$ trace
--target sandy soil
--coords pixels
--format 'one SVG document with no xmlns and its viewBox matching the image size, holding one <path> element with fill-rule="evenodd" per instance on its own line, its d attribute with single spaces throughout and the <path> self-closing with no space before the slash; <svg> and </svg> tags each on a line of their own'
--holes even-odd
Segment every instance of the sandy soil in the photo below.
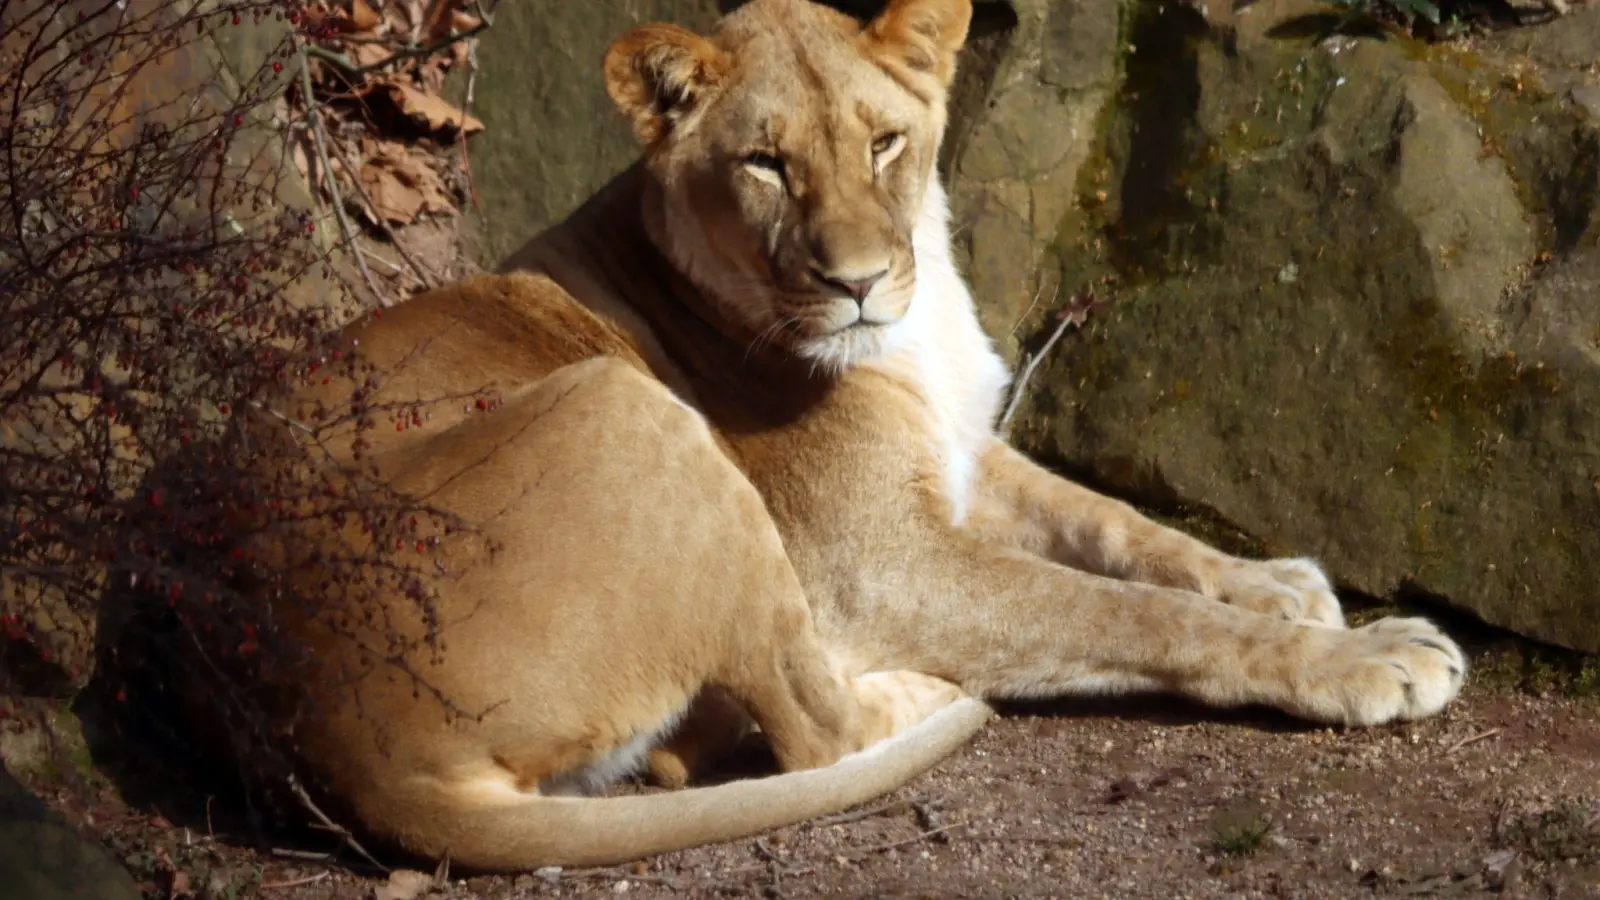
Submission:
<svg viewBox="0 0 1600 900">
<path fill-rule="evenodd" d="M 867 808 L 731 844 L 668 854 L 631 867 L 443 880 L 415 897 L 508 898 L 626 894 L 631 896 L 1220 898 L 1227 897 L 1347 898 L 1374 895 L 1600 898 L 1600 705 L 1593 699 L 1566 699 L 1473 688 L 1443 716 L 1423 723 L 1358 731 L 1311 728 L 1267 712 L 1220 713 L 1170 701 L 1134 698 L 1009 710 L 981 738 L 923 779 Z M 174 874 L 197 897 L 261 896 L 295 900 L 371 897 L 387 880 L 331 837 L 310 837 L 286 848 L 326 858 L 290 859 L 222 830 L 207 835 L 202 821 L 168 822 L 154 809 L 130 810 L 106 784 L 89 803 L 65 790 L 43 790 L 82 830 L 108 843 L 144 880 L 148 897 L 172 896 Z"/>
</svg>

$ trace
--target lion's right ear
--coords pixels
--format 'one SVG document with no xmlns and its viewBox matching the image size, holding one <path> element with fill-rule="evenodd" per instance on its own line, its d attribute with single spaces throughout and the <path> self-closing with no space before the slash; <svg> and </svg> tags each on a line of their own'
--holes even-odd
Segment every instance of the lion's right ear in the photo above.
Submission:
<svg viewBox="0 0 1600 900">
<path fill-rule="evenodd" d="M 954 77 L 957 54 L 965 42 L 973 15 L 972 0 L 889 0 L 884 9 L 868 26 L 865 33 L 878 57 L 896 70 L 908 72 L 914 77 L 931 77 L 941 90 L 948 89 Z"/>
<path fill-rule="evenodd" d="M 639 27 L 617 39 L 609 48 L 604 61 L 604 73 L 607 90 L 620 111 L 630 119 L 640 140 L 646 144 L 654 143 L 695 106 L 727 71 L 732 59 L 702 36 L 673 25 L 655 24 Z"/>
</svg>

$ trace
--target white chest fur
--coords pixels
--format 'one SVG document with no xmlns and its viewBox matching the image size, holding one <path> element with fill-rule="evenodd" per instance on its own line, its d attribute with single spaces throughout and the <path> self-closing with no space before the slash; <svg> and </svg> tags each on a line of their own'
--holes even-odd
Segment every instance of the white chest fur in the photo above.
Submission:
<svg viewBox="0 0 1600 900">
<path fill-rule="evenodd" d="M 979 454 L 991 437 L 1010 374 L 977 321 L 972 295 L 953 261 L 950 246 L 948 200 L 936 177 L 930 183 L 921 220 L 914 237 L 917 268 L 917 289 L 907 315 L 891 332 L 887 354 L 866 365 L 889 367 L 914 379 L 925 399 L 943 486 L 958 525 L 969 510 Z"/>
</svg>

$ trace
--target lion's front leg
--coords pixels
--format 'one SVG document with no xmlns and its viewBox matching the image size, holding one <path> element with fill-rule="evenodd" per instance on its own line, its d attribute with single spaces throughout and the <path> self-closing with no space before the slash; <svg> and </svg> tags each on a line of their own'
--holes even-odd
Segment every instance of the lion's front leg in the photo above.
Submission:
<svg viewBox="0 0 1600 900">
<path fill-rule="evenodd" d="M 1268 705 L 1316 722 L 1367 725 L 1432 716 L 1460 691 L 1467 663 L 1459 647 L 1425 619 L 1387 618 L 1354 630 L 1265 616 L 1233 605 L 1205 601 L 1191 592 L 1087 573 L 935 524 L 919 530 L 913 523 L 901 539 L 894 589 L 857 609 L 841 638 L 854 643 L 856 655 L 872 667 L 923 672 L 954 682 L 973 695 L 1009 699 L 1146 691 L 1174 692 L 1215 706 Z"/>
<path fill-rule="evenodd" d="M 1121 579 L 1177 588 L 1267 615 L 1344 628 L 1342 612 L 1329 580 L 1314 561 L 1307 559 L 1250 560 L 1231 556 L 1183 533 L 1151 521 L 1125 503 L 1094 492 L 1055 475 L 996 438 L 981 458 L 977 495 L 965 528 L 979 537 L 1023 549 L 1079 570 Z"/>
</svg>

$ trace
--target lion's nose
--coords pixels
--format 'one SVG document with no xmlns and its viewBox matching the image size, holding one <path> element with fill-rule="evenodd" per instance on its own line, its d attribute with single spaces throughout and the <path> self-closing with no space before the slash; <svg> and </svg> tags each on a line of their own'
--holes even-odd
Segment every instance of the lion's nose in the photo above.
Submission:
<svg viewBox="0 0 1600 900">
<path fill-rule="evenodd" d="M 811 275 L 819 281 L 842 291 L 854 298 L 858 306 L 863 304 L 874 286 L 889 273 L 887 268 L 865 277 L 852 277 L 842 274 L 830 274 L 813 266 Z"/>
</svg>

